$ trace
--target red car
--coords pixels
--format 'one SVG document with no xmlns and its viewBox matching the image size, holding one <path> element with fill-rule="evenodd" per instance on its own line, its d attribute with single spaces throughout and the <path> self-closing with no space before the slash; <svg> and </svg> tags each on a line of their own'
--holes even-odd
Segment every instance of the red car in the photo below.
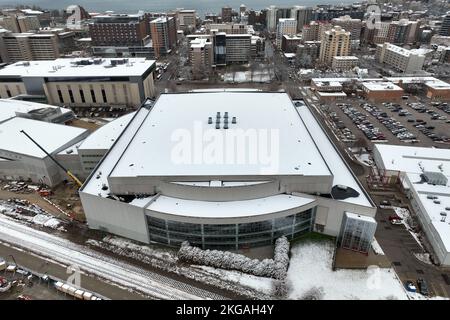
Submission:
<svg viewBox="0 0 450 320">
<path fill-rule="evenodd" d="M 389 219 L 390 221 L 395 220 L 401 220 L 403 219 L 396 214 L 393 215 L 389 216 Z"/>
</svg>

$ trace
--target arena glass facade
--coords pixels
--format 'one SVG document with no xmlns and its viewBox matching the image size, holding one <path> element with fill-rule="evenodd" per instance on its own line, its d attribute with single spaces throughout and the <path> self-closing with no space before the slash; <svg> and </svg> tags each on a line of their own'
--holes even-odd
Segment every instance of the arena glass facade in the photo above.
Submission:
<svg viewBox="0 0 450 320">
<path fill-rule="evenodd" d="M 149 230 L 150 240 L 172 246 L 180 246 L 183 241 L 188 241 L 193 245 L 206 249 L 240 249 L 272 245 L 276 239 L 282 236 L 286 236 L 289 240 L 294 239 L 312 230 L 315 217 L 315 207 L 302 212 L 284 217 L 256 222 L 231 224 L 199 224 L 180 222 L 168 220 L 147 216 L 147 221 Z"/>
</svg>

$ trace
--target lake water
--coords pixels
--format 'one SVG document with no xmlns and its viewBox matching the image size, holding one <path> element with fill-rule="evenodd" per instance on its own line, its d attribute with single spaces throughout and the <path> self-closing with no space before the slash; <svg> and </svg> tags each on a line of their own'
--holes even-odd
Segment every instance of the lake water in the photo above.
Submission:
<svg viewBox="0 0 450 320">
<path fill-rule="evenodd" d="M 270 5 L 284 6 L 288 7 L 298 5 L 312 6 L 318 4 L 349 4 L 355 1 L 329 0 L 283 0 L 279 1 L 275 0 L 185 0 L 134 0 L 130 1 L 124 0 L 26 0 L 22 1 L 18 0 L 0 0 L 0 6 L 12 6 L 16 4 L 36 5 L 48 9 L 61 9 L 66 8 L 72 4 L 77 4 L 83 6 L 87 11 L 94 12 L 102 12 L 108 10 L 112 10 L 118 13 L 132 13 L 140 10 L 158 12 L 162 12 L 169 11 L 176 8 L 195 9 L 202 18 L 205 13 L 212 12 L 219 13 L 222 7 L 228 5 L 238 11 L 240 4 L 245 4 L 247 8 L 260 9 L 266 8 Z"/>
</svg>

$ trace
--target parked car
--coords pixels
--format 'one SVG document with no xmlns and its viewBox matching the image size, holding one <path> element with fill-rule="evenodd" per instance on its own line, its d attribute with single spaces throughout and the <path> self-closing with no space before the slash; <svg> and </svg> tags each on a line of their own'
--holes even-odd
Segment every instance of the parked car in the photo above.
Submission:
<svg viewBox="0 0 450 320">
<path fill-rule="evenodd" d="M 408 281 L 405 282 L 405 287 L 407 291 L 412 292 L 416 292 L 417 290 L 417 289 L 413 282 L 408 280 Z"/>
<path fill-rule="evenodd" d="M 397 219 L 394 219 L 390 221 L 392 225 L 401 225 L 402 223 L 402 221 Z"/>
<path fill-rule="evenodd" d="M 427 296 L 429 295 L 428 288 L 427 284 L 425 280 L 421 278 L 420 277 L 417 281 L 418 288 L 420 293 L 423 295 Z"/>
</svg>

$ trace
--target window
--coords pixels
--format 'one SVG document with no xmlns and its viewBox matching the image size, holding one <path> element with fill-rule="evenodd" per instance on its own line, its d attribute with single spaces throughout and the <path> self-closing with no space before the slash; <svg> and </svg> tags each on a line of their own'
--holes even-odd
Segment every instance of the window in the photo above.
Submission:
<svg viewBox="0 0 450 320">
<path fill-rule="evenodd" d="M 85 103 L 86 102 L 84 94 L 84 92 L 81 88 L 79 91 L 82 103 Z"/>
<path fill-rule="evenodd" d="M 71 103 L 75 103 L 73 93 L 71 89 L 68 90 L 68 91 Z"/>
<path fill-rule="evenodd" d="M 105 90 L 103 89 L 100 91 L 102 92 L 103 102 L 106 103 L 107 103 L 107 99 Z"/>
<path fill-rule="evenodd" d="M 96 99 L 95 93 L 93 89 L 91 89 L 90 92 L 93 103 L 96 103 L 97 102 Z"/>
<path fill-rule="evenodd" d="M 7 95 L 8 97 L 12 97 L 11 91 L 8 89 L 7 91 Z"/>
<path fill-rule="evenodd" d="M 57 90 L 58 94 L 59 100 L 60 103 L 64 103 L 64 101 L 61 90 L 59 89 Z"/>
</svg>

